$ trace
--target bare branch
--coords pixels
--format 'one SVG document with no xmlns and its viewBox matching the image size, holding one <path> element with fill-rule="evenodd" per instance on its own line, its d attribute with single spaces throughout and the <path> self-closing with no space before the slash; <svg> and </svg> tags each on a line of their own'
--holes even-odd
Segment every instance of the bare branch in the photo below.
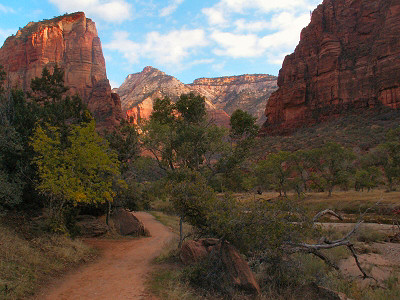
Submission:
<svg viewBox="0 0 400 300">
<path fill-rule="evenodd" d="M 314 223 L 320 218 L 323 216 L 328 214 L 333 216 L 339 219 L 339 220 L 343 220 L 343 218 L 338 214 L 332 210 L 328 209 L 326 209 L 320 212 L 315 215 L 312 221 Z"/>
<path fill-rule="evenodd" d="M 369 278 L 373 278 L 376 282 L 377 280 L 371 276 L 367 275 L 366 273 L 361 266 L 360 261 L 359 263 L 358 257 L 355 250 L 353 245 L 351 244 L 347 246 L 349 247 L 348 248 L 351 252 L 360 271 L 362 272 L 363 276 L 364 279 Z"/>
</svg>

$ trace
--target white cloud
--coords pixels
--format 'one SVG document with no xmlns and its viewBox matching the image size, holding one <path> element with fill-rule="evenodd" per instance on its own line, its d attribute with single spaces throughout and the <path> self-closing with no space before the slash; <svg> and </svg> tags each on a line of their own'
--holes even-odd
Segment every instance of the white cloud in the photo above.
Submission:
<svg viewBox="0 0 400 300">
<path fill-rule="evenodd" d="M 281 0 L 277 1 L 255 0 L 221 0 L 215 7 L 221 10 L 221 9 L 228 12 L 243 13 L 247 10 L 254 9 L 262 13 L 269 13 L 274 11 L 285 10 L 291 10 L 296 9 L 300 7 L 308 7 L 310 0 Z"/>
<path fill-rule="evenodd" d="M 130 19 L 132 12 L 132 5 L 125 0 L 67 0 L 69 1 L 61 0 L 49 0 L 49 2 L 57 6 L 61 13 L 69 12 L 84 11 L 88 16 L 92 17 L 92 16 L 109 22 L 113 22 L 120 23 L 126 20 Z"/>
<path fill-rule="evenodd" d="M 109 43 L 104 45 L 104 48 L 117 51 L 122 53 L 125 58 L 131 63 L 134 64 L 139 62 L 139 57 L 140 45 L 130 40 L 129 39 L 129 33 L 124 31 L 114 32 L 114 37 L 112 41 Z"/>
<path fill-rule="evenodd" d="M 170 4 L 162 9 L 160 13 L 160 16 L 164 17 L 172 14 L 179 6 L 184 0 L 172 0 Z"/>
<path fill-rule="evenodd" d="M 183 61 L 190 56 L 195 53 L 198 48 L 206 46 L 208 43 L 205 36 L 205 32 L 201 29 L 188 30 L 184 29 L 180 30 L 174 30 L 166 34 L 162 34 L 158 32 L 152 32 L 148 33 L 144 42 L 142 43 L 137 43 L 130 40 L 128 32 L 116 32 L 112 41 L 104 46 L 106 49 L 115 50 L 123 54 L 126 59 L 131 63 L 134 64 L 139 62 L 140 58 L 146 58 L 151 59 L 158 64 L 165 66 L 172 66 L 178 68 L 182 68 Z"/>
<path fill-rule="evenodd" d="M 112 89 L 117 88 L 119 88 L 121 84 L 118 83 L 118 82 L 111 80 L 109 80 L 109 82 L 111 86 Z"/>
<path fill-rule="evenodd" d="M 213 7 L 209 8 L 206 8 L 202 9 L 203 14 L 204 14 L 207 16 L 209 24 L 212 25 L 217 25 L 221 26 L 226 24 L 227 22 L 224 12 L 217 7 Z"/>
<path fill-rule="evenodd" d="M 234 58 L 253 57 L 257 57 L 263 54 L 265 49 L 260 47 L 260 41 L 259 37 L 253 34 L 244 35 L 227 32 L 216 31 L 211 34 L 211 38 L 218 43 L 219 47 L 213 50 L 215 54 L 221 56 L 229 56 Z"/>
<path fill-rule="evenodd" d="M 226 23 L 224 24 L 230 24 L 229 31 L 226 26 L 223 31 L 214 28 L 210 37 L 218 44 L 213 50 L 216 55 L 234 58 L 254 58 L 265 57 L 269 64 L 281 64 L 285 56 L 293 51 L 300 39 L 300 33 L 303 28 L 308 25 L 310 18 L 308 7 L 297 7 L 297 5 L 310 3 L 310 1 L 320 1 L 318 0 L 291 0 L 291 5 L 284 6 L 290 2 L 286 0 L 274 3 L 268 1 L 258 0 L 222 0 L 210 9 L 222 13 Z M 250 20 L 247 17 L 246 10 L 251 8 L 258 9 L 257 14 L 262 10 L 263 14 L 257 15 Z M 222 25 L 222 23 L 209 22 L 211 26 Z"/>
<path fill-rule="evenodd" d="M 271 25 L 269 22 L 263 21 L 251 21 L 249 22 L 244 19 L 240 19 L 236 20 L 234 24 L 235 24 L 237 30 L 240 31 L 258 32 L 263 30 L 268 29 L 272 26 Z"/>
<path fill-rule="evenodd" d="M 13 8 L 6 6 L 2 4 L 0 4 L 0 12 L 7 13 L 15 13 L 15 10 Z"/>
<path fill-rule="evenodd" d="M 2 46 L 6 38 L 13 34 L 15 34 L 17 30 L 11 29 L 1 29 L 0 27 L 0 47 Z"/>
</svg>

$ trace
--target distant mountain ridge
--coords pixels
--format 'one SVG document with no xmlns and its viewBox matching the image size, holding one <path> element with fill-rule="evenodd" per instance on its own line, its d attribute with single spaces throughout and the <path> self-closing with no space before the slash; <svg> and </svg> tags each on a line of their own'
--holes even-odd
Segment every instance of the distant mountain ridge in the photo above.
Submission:
<svg viewBox="0 0 400 300">
<path fill-rule="evenodd" d="M 248 111 L 259 119 L 261 124 L 266 103 L 271 93 L 277 89 L 277 77 L 263 74 L 231 76 L 216 78 L 203 78 L 197 79 L 191 84 L 184 84 L 174 77 L 163 72 L 155 68 L 148 66 L 141 72 L 129 75 L 121 86 L 115 90 L 119 95 L 121 99 L 122 109 L 128 118 L 132 118 L 136 124 L 141 119 L 146 119 L 151 115 L 153 100 L 166 96 L 170 97 L 172 101 L 176 101 L 181 94 L 193 92 L 206 97 L 206 105 L 207 109 L 217 124 L 227 126 L 229 125 L 229 116 L 234 110 L 239 108 Z"/>
</svg>

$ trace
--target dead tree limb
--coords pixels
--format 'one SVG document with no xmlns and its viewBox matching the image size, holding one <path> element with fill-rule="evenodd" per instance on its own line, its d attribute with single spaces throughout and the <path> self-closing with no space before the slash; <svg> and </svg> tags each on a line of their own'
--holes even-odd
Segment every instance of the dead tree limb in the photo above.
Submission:
<svg viewBox="0 0 400 300">
<path fill-rule="evenodd" d="M 319 243 L 314 244 L 302 243 L 288 243 L 287 245 L 293 249 L 290 251 L 296 252 L 300 251 L 313 254 L 318 257 L 326 263 L 331 267 L 337 270 L 339 269 L 337 265 L 330 261 L 329 258 L 322 254 L 320 250 L 325 250 L 343 246 L 347 247 L 350 251 L 355 260 L 357 266 L 363 275 L 363 279 L 370 278 L 375 279 L 370 276 L 365 272 L 360 263 L 356 252 L 353 244 L 350 240 L 351 236 L 356 233 L 358 229 L 363 222 L 362 218 L 356 224 L 343 238 L 337 240 L 331 241 L 327 237 L 322 237 Z M 314 224 L 322 215 L 329 214 L 334 216 L 341 220 L 343 218 L 330 209 L 325 210 L 320 212 L 312 219 Z"/>
<path fill-rule="evenodd" d="M 339 220 L 343 220 L 342 216 L 341 216 L 332 210 L 328 209 L 326 209 L 316 214 L 312 220 L 313 224 L 314 223 L 320 218 L 323 216 L 328 214 L 333 216 L 339 219 Z"/>
</svg>

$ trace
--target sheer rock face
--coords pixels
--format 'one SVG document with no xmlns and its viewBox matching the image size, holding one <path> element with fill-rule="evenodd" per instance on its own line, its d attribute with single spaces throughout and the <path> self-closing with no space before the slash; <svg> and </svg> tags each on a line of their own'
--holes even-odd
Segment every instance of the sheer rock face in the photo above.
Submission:
<svg viewBox="0 0 400 300">
<path fill-rule="evenodd" d="M 400 0 L 325 0 L 313 12 L 310 24 L 302 31 L 300 41 L 294 52 L 285 58 L 277 80 L 279 88 L 268 100 L 265 111 L 267 119 L 263 129 L 264 134 L 285 133 L 299 127 L 314 124 L 332 116 L 339 115 L 349 109 L 375 108 L 380 105 L 384 105 L 394 109 L 400 109 Z"/>
<path fill-rule="evenodd" d="M 95 117 L 99 128 L 105 128 L 114 126 L 119 123 L 122 115 L 119 99 L 111 95 L 111 88 L 106 75 L 105 61 L 103 56 L 101 44 L 94 21 L 86 18 L 84 13 L 80 12 L 36 23 L 32 22 L 27 25 L 14 36 L 8 37 L 0 51 L 0 64 L 3 65 L 8 74 L 9 86 L 22 88 L 27 92 L 30 88 L 30 83 L 33 78 L 41 76 L 42 69 L 46 65 L 50 71 L 55 64 L 63 68 L 65 72 L 65 84 L 70 88 L 69 93 L 73 94 L 78 93 Z"/>
<path fill-rule="evenodd" d="M 268 75 L 247 75 L 217 78 L 203 78 L 195 80 L 192 84 L 184 84 L 172 76 L 166 74 L 152 67 L 147 67 L 141 72 L 129 75 L 119 89 L 116 90 L 121 97 L 122 108 L 128 118 L 132 118 L 135 123 L 140 119 L 146 119 L 151 115 L 153 102 L 157 98 L 161 98 L 165 96 L 170 97 L 172 101 L 176 101 L 181 94 L 193 92 L 206 97 L 206 106 L 210 116 L 219 125 L 229 127 L 229 116 L 234 110 L 239 108 L 248 111 L 257 117 L 261 117 L 267 100 L 272 91 L 276 90 L 276 77 Z"/>
<path fill-rule="evenodd" d="M 264 111 L 266 103 L 271 94 L 277 89 L 277 78 L 274 76 L 263 74 L 255 74 L 253 75 L 245 75 L 225 77 L 215 78 L 204 78 L 196 79 L 192 84 L 188 85 L 191 89 L 203 95 L 219 109 L 223 110 L 230 115 L 237 109 L 241 109 L 248 112 L 257 118 L 260 124 L 265 120 L 264 115 Z"/>
</svg>

